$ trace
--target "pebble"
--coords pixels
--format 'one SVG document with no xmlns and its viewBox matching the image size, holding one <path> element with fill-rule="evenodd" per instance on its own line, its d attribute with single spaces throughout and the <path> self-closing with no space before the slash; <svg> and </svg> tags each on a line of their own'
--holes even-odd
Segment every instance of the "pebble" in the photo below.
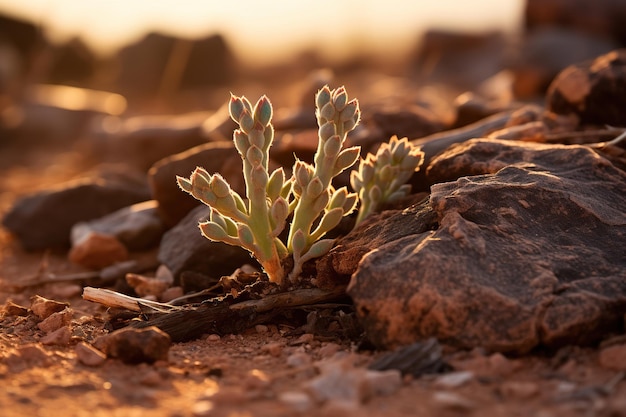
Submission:
<svg viewBox="0 0 626 417">
<path fill-rule="evenodd" d="M 277 396 L 279 401 L 293 409 L 294 411 L 302 413 L 311 410 L 314 404 L 311 398 L 307 393 L 299 391 L 284 391 Z"/>
<path fill-rule="evenodd" d="M 173 284 L 173 278 L 171 274 L 161 274 L 160 278 L 158 274 L 154 277 L 149 277 L 133 273 L 128 273 L 126 276 L 126 281 L 134 290 L 138 296 L 143 297 L 151 296 L 157 299 L 161 297 L 165 290 L 166 290 Z M 164 267 L 162 264 L 159 268 Z"/>
<path fill-rule="evenodd" d="M 268 328 L 266 325 L 259 324 L 255 326 L 255 329 L 257 333 L 262 334 L 267 333 L 269 329 Z"/>
<path fill-rule="evenodd" d="M 341 350 L 341 346 L 335 343 L 332 342 L 324 344 L 318 351 L 321 357 L 327 358 L 331 357 Z"/>
<path fill-rule="evenodd" d="M 71 330 L 69 326 L 65 326 L 50 332 L 40 339 L 40 342 L 44 345 L 57 345 L 64 346 L 69 344 L 72 336 Z"/>
<path fill-rule="evenodd" d="M 158 205 L 155 199 L 131 205 L 99 218 L 86 222 L 80 222 L 74 225 L 71 230 L 71 240 L 74 245 L 81 241 L 90 234 L 95 232 L 112 236 L 121 242 L 128 250 L 135 251 L 148 249 L 157 245 L 164 232 L 165 227 L 158 214 Z"/>
<path fill-rule="evenodd" d="M 474 373 L 470 371 L 460 371 L 456 372 L 453 372 L 439 376 L 434 380 L 434 386 L 438 388 L 456 388 L 461 386 L 465 384 L 474 379 Z"/>
<path fill-rule="evenodd" d="M 28 314 L 28 308 L 17 304 L 11 301 L 7 301 L 5 305 L 4 306 L 3 311 L 4 315 L 9 316 L 27 316 Z"/>
<path fill-rule="evenodd" d="M 73 263 L 91 269 L 101 269 L 128 259 L 129 253 L 125 246 L 114 236 L 97 232 L 91 232 L 84 237 L 80 242 L 75 244 L 71 249 L 68 256 L 69 260 Z"/>
<path fill-rule="evenodd" d="M 312 343 L 314 340 L 314 335 L 309 333 L 306 333 L 302 335 L 292 343 L 293 345 L 308 344 Z"/>
<path fill-rule="evenodd" d="M 614 344 L 603 348 L 599 353 L 599 363 L 603 368 L 611 370 L 620 371 L 626 371 L 626 344 Z"/>
<path fill-rule="evenodd" d="M 297 368 L 309 365 L 312 363 L 312 358 L 309 354 L 302 352 L 297 352 L 288 356 L 286 362 L 289 367 Z"/>
<path fill-rule="evenodd" d="M 72 318 L 73 314 L 73 310 L 68 307 L 61 311 L 52 314 L 38 324 L 37 327 L 41 330 L 47 333 L 57 330 L 62 327 L 67 326 L 71 323 Z"/>
<path fill-rule="evenodd" d="M 501 394 L 506 398 L 511 398 L 524 400 L 529 399 L 535 396 L 539 393 L 539 387 L 536 383 L 532 382 L 520 381 L 505 381 L 500 385 L 499 389 Z"/>
<path fill-rule="evenodd" d="M 264 345 L 261 349 L 262 352 L 265 352 L 274 357 L 278 357 L 282 354 L 283 350 L 283 344 L 280 342 L 271 342 L 269 343 Z"/>
<path fill-rule="evenodd" d="M 217 334 L 211 334 L 207 336 L 206 340 L 209 341 L 213 342 L 221 340 L 221 336 L 220 336 Z"/>
<path fill-rule="evenodd" d="M 96 367 L 102 365 L 106 360 L 106 355 L 102 352 L 94 347 L 82 341 L 77 344 L 75 348 L 75 352 L 77 356 L 78 361 L 84 365 Z"/>
<path fill-rule="evenodd" d="M 389 395 L 395 393 L 402 385 L 402 375 L 398 370 L 378 371 L 353 366 L 354 358 L 348 358 L 329 360 L 318 364 L 321 374 L 309 381 L 306 385 L 307 390 L 317 402 L 335 401 L 346 402 L 350 404 L 360 404 L 377 395 Z"/>
<path fill-rule="evenodd" d="M 149 387 L 157 387 L 162 383 L 163 379 L 161 374 L 157 371 L 153 369 L 149 369 L 144 375 L 142 375 L 139 381 L 142 385 Z"/>
<path fill-rule="evenodd" d="M 182 287 L 180 286 L 175 286 L 168 288 L 161 294 L 160 301 L 166 303 L 171 301 L 184 295 L 184 291 Z"/>
<path fill-rule="evenodd" d="M 152 326 L 143 329 L 139 329 L 127 327 L 116 331 L 105 337 L 105 350 L 108 357 L 119 359 L 126 363 L 143 363 L 141 362 L 153 363 L 158 360 L 167 360 L 171 341 L 169 335 L 156 327 Z"/>
<path fill-rule="evenodd" d="M 475 408 L 475 404 L 463 396 L 459 395 L 460 394 L 444 391 L 439 391 L 434 393 L 432 397 L 435 403 L 443 408 L 458 411 L 469 411 Z"/>
<path fill-rule="evenodd" d="M 257 369 L 253 369 L 245 376 L 242 382 L 243 386 L 247 389 L 251 390 L 260 389 L 267 387 L 270 383 L 270 379 L 266 373 L 262 371 Z"/>
<path fill-rule="evenodd" d="M 43 320 L 47 318 L 54 313 L 59 312 L 70 306 L 68 303 L 60 302 L 52 300 L 47 299 L 38 295 L 36 295 L 31 298 L 31 304 L 30 309 L 34 315 Z"/>
<path fill-rule="evenodd" d="M 202 400 L 195 403 L 192 408 L 192 415 L 195 417 L 201 417 L 210 416 L 213 412 L 214 406 L 214 402 L 206 400 Z"/>
</svg>

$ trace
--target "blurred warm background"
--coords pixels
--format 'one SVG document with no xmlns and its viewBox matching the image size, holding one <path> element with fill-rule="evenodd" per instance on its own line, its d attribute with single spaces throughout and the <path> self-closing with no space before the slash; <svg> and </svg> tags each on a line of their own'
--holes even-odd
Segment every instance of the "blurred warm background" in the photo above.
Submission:
<svg viewBox="0 0 626 417">
<path fill-rule="evenodd" d="M 426 108 L 449 128 L 472 120 L 459 120 L 458 103 L 468 98 L 462 94 L 470 90 L 474 98 L 498 107 L 506 107 L 512 100 L 539 101 L 552 78 L 565 66 L 603 53 L 624 44 L 623 1 L 547 0 L 404 1 L 400 0 L 233 1 L 169 0 L 0 0 L 0 145 L 14 138 L 34 138 L 55 140 L 129 131 L 129 118 L 138 115 L 186 115 L 188 123 L 198 123 L 225 103 L 230 91 L 252 97 L 267 93 L 278 110 L 311 105 L 314 87 L 327 81 L 333 86 L 345 84 L 353 96 L 358 96 L 364 106 L 370 103 L 408 103 Z M 138 125 L 151 125 L 143 118 Z"/>
</svg>

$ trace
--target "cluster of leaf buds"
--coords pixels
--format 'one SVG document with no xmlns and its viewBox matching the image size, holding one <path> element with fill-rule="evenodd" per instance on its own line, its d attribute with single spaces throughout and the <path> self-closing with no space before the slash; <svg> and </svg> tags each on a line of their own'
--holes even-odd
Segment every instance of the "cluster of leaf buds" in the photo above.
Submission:
<svg viewBox="0 0 626 417">
<path fill-rule="evenodd" d="M 293 253 L 294 265 L 289 277 L 293 278 L 300 274 L 302 266 L 307 260 L 321 256 L 330 250 L 334 242 L 330 239 L 318 240 L 340 222 L 342 217 L 353 211 L 357 202 L 357 195 L 348 192 L 346 187 L 335 190 L 331 184 L 333 178 L 353 165 L 359 159 L 360 147 L 342 149 L 348 133 L 355 128 L 360 120 L 360 111 L 357 99 L 349 100 L 344 87 L 333 90 L 326 86 L 317 92 L 315 100 L 318 125 L 318 145 L 312 165 L 296 160 L 293 171 L 294 214 L 287 243 L 288 250 Z"/>
<path fill-rule="evenodd" d="M 201 231 L 208 239 L 246 248 L 258 261 L 273 282 L 281 282 L 285 274 L 281 262 L 288 254 L 287 248 L 277 236 L 283 231 L 290 212 L 288 200 L 291 190 L 291 180 L 286 181 L 284 172 L 281 167 L 268 175 L 269 149 L 273 141 L 274 131 L 271 121 L 273 112 L 270 101 L 264 96 L 259 99 L 254 108 L 246 98 L 231 96 L 229 108 L 231 117 L 241 126 L 234 133 L 234 144 L 243 161 L 243 170 L 246 187 L 247 205 L 219 174 L 209 175 L 203 168 L 196 168 L 189 179 L 178 177 L 178 184 L 184 190 L 211 207 L 210 220 L 200 224 Z"/>
<path fill-rule="evenodd" d="M 419 147 L 413 145 L 405 138 L 399 139 L 394 135 L 388 143 L 381 144 L 375 156 L 369 153 L 365 160 L 361 160 L 357 171 L 352 171 L 350 179 L 352 188 L 359 194 L 360 205 L 356 223 L 357 225 L 374 212 L 378 211 L 383 203 L 391 203 L 407 196 L 411 190 L 411 186 L 406 183 L 415 171 L 419 170 L 424 160 L 424 154 Z"/>
</svg>

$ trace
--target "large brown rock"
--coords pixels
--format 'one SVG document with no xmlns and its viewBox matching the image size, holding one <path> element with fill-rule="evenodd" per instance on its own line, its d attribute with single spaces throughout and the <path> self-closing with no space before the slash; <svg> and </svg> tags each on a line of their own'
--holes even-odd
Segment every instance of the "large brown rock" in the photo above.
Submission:
<svg viewBox="0 0 626 417">
<path fill-rule="evenodd" d="M 548 110 L 558 114 L 574 114 L 579 117 L 581 123 L 586 124 L 622 126 L 626 125 L 626 113 L 624 109 L 626 105 L 626 49 L 620 49 L 608 53 L 593 60 L 570 66 L 561 71 L 549 87 L 546 98 Z"/>
<path fill-rule="evenodd" d="M 434 336 L 447 343 L 466 348 L 481 346 L 491 350 L 507 352 L 525 352 L 539 345 L 554 347 L 567 343 L 591 343 L 609 331 L 621 328 L 626 307 L 626 174 L 589 148 L 580 146 L 555 146 L 491 140 L 474 140 L 443 155 L 433 162 L 432 171 L 456 166 L 454 175 L 470 172 L 474 175 L 433 186 L 429 203 L 419 210 L 398 212 L 383 220 L 360 239 L 364 242 L 375 240 L 390 223 L 403 232 L 396 237 L 392 236 L 362 258 L 348 288 L 369 338 L 378 346 L 390 348 Z M 413 217 L 425 219 L 435 215 L 439 226 L 436 230 L 410 229 L 421 222 Z"/>
</svg>

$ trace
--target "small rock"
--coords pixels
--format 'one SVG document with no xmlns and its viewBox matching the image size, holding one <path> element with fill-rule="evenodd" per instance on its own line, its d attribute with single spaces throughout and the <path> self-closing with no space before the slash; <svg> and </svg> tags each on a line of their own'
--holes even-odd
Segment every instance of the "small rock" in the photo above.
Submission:
<svg viewBox="0 0 626 417">
<path fill-rule="evenodd" d="M 399 390 L 402 385 L 403 381 L 401 372 L 397 370 L 378 371 L 366 370 L 365 377 L 367 385 L 367 390 L 369 391 L 369 395 L 373 396 L 380 395 L 390 395 Z"/>
<path fill-rule="evenodd" d="M 74 245 L 71 249 L 68 257 L 71 262 L 89 269 L 101 269 L 114 264 L 128 259 L 128 250 L 116 237 L 96 232 L 92 232 L 87 235 L 79 242 Z"/>
<path fill-rule="evenodd" d="M 536 383 L 532 382 L 514 381 L 509 380 L 502 383 L 499 388 L 501 394 L 506 398 L 510 398 L 524 400 L 529 399 L 535 396 L 539 393 L 539 387 Z"/>
<path fill-rule="evenodd" d="M 118 330 L 105 337 L 105 351 L 108 357 L 122 360 L 123 362 L 131 364 L 144 362 L 153 363 L 158 360 L 167 360 L 171 341 L 169 335 L 156 327 L 155 326 L 142 329 L 129 328 L 129 327 Z"/>
<path fill-rule="evenodd" d="M 298 345 L 309 344 L 313 342 L 315 338 L 314 334 L 308 333 L 304 333 L 306 334 L 303 334 L 291 344 L 296 345 Z"/>
<path fill-rule="evenodd" d="M 76 345 L 75 350 L 78 360 L 81 363 L 88 366 L 99 366 L 103 364 L 106 360 L 106 355 L 102 352 L 94 347 L 86 343 L 81 341 Z"/>
<path fill-rule="evenodd" d="M 269 353 L 270 355 L 274 357 L 278 357 L 282 354 L 283 350 L 283 344 L 279 342 L 271 342 L 262 346 L 261 351 Z"/>
<path fill-rule="evenodd" d="M 28 314 L 28 308 L 17 304 L 11 301 L 7 301 L 3 307 L 3 312 L 5 316 L 27 316 Z"/>
<path fill-rule="evenodd" d="M 207 341 L 211 341 L 213 342 L 221 340 L 221 336 L 217 334 L 209 334 L 211 335 L 207 336 Z"/>
<path fill-rule="evenodd" d="M 31 304 L 30 309 L 33 313 L 37 317 L 42 320 L 47 318 L 54 313 L 62 311 L 69 307 L 69 303 L 60 302 L 52 300 L 47 299 L 40 296 L 36 295 L 31 298 Z"/>
<path fill-rule="evenodd" d="M 288 356 L 286 362 L 288 366 L 296 368 L 302 367 L 308 365 L 312 364 L 312 359 L 310 355 L 306 353 L 302 352 L 297 352 Z"/>
<path fill-rule="evenodd" d="M 61 311 L 52 314 L 42 321 L 37 325 L 39 329 L 47 333 L 55 331 L 64 326 L 68 326 L 71 322 L 73 314 L 73 310 L 68 307 Z"/>
<path fill-rule="evenodd" d="M 438 388 L 447 388 L 447 389 L 460 387 L 465 384 L 474 379 L 474 373 L 469 371 L 459 371 L 442 375 L 436 378 L 433 385 Z"/>
<path fill-rule="evenodd" d="M 547 109 L 558 114 L 577 114 L 583 124 L 622 126 L 626 124 L 626 117 L 623 111 L 626 101 L 623 92 L 626 88 L 626 50 L 619 49 L 600 56 L 593 60 L 570 66 L 562 70 L 553 81 L 546 96 Z"/>
<path fill-rule="evenodd" d="M 331 357 L 341 350 L 341 346 L 335 343 L 331 342 L 324 344 L 318 351 L 321 357 L 325 358 L 329 358 Z"/>
<path fill-rule="evenodd" d="M 139 380 L 142 385 L 150 387 L 156 387 L 160 385 L 163 381 L 162 375 L 156 370 L 150 369 L 144 375 L 143 374 Z"/>
<path fill-rule="evenodd" d="M 270 379 L 268 375 L 264 372 L 258 369 L 254 369 L 247 373 L 242 382 L 242 385 L 247 389 L 252 390 L 256 390 L 261 389 L 267 387 L 270 383 Z"/>
<path fill-rule="evenodd" d="M 72 245 L 77 245 L 94 232 L 101 234 L 113 236 L 130 251 L 144 250 L 158 245 L 161 237 L 165 231 L 165 227 L 158 213 L 157 203 L 154 199 L 123 208 L 112 213 L 91 221 L 77 223 L 72 227 L 71 236 Z"/>
<path fill-rule="evenodd" d="M 601 367 L 608 369 L 618 371 L 626 371 L 626 344 L 614 344 L 603 348 L 599 353 L 599 362 Z"/>
<path fill-rule="evenodd" d="M 250 255 L 245 249 L 220 242 L 213 242 L 201 235 L 198 224 L 209 216 L 210 208 L 202 205 L 193 210 L 177 225 L 165 233 L 161 241 L 158 256 L 159 261 L 170 269 L 175 279 L 175 284 L 178 284 L 182 273 L 191 271 L 204 274 L 210 271 L 215 285 L 221 276 L 229 275 L 243 264 L 250 262 Z"/>
<path fill-rule="evenodd" d="M 255 328 L 256 332 L 260 334 L 263 334 L 268 332 L 268 328 L 266 325 L 258 324 L 260 325 L 256 325 Z"/>
<path fill-rule="evenodd" d="M 184 294 L 183 288 L 180 286 L 176 286 L 168 288 L 161 294 L 160 299 L 160 301 L 166 303 L 183 296 Z"/>
<path fill-rule="evenodd" d="M 76 223 L 98 218 L 124 207 L 150 199 L 149 190 L 143 177 L 133 171 L 118 168 L 105 170 L 87 177 L 61 184 L 57 187 L 29 195 L 17 201 L 2 220 L 2 224 L 17 237 L 25 250 L 36 250 L 54 247 L 70 247 L 70 230 Z"/>
<path fill-rule="evenodd" d="M 309 395 L 304 392 L 298 391 L 287 391 L 281 392 L 278 396 L 278 400 L 284 404 L 287 405 L 295 411 L 302 413 L 309 411 L 313 406 L 313 402 Z"/>
<path fill-rule="evenodd" d="M 354 366 L 355 356 L 351 356 L 328 360 L 317 363 L 321 374 L 309 381 L 306 385 L 308 391 L 317 402 L 337 401 L 351 405 L 360 404 L 377 395 L 388 395 L 393 393 L 402 386 L 402 377 L 400 372 L 395 370 L 378 372 Z"/>
<path fill-rule="evenodd" d="M 202 400 L 195 403 L 192 407 L 192 416 L 197 417 L 206 417 L 214 415 L 214 402 L 206 400 Z"/>
<path fill-rule="evenodd" d="M 53 331 L 47 334 L 39 340 L 44 345 L 59 345 L 64 346 L 69 344 L 71 339 L 72 334 L 71 330 L 69 326 L 64 326 Z"/>
<path fill-rule="evenodd" d="M 458 394 L 445 391 L 439 391 L 434 393 L 432 397 L 435 403 L 443 408 L 458 411 L 469 411 L 475 408 L 477 406 L 473 402 L 463 396 Z"/>
<path fill-rule="evenodd" d="M 143 297 L 153 296 L 156 300 L 161 297 L 165 290 L 171 286 L 173 282 L 172 274 L 158 273 L 158 269 L 155 277 L 147 277 L 139 274 L 129 273 L 126 276 L 126 281 L 134 290 L 138 296 Z M 162 264 L 159 269 L 163 268 L 168 269 Z"/>
</svg>

